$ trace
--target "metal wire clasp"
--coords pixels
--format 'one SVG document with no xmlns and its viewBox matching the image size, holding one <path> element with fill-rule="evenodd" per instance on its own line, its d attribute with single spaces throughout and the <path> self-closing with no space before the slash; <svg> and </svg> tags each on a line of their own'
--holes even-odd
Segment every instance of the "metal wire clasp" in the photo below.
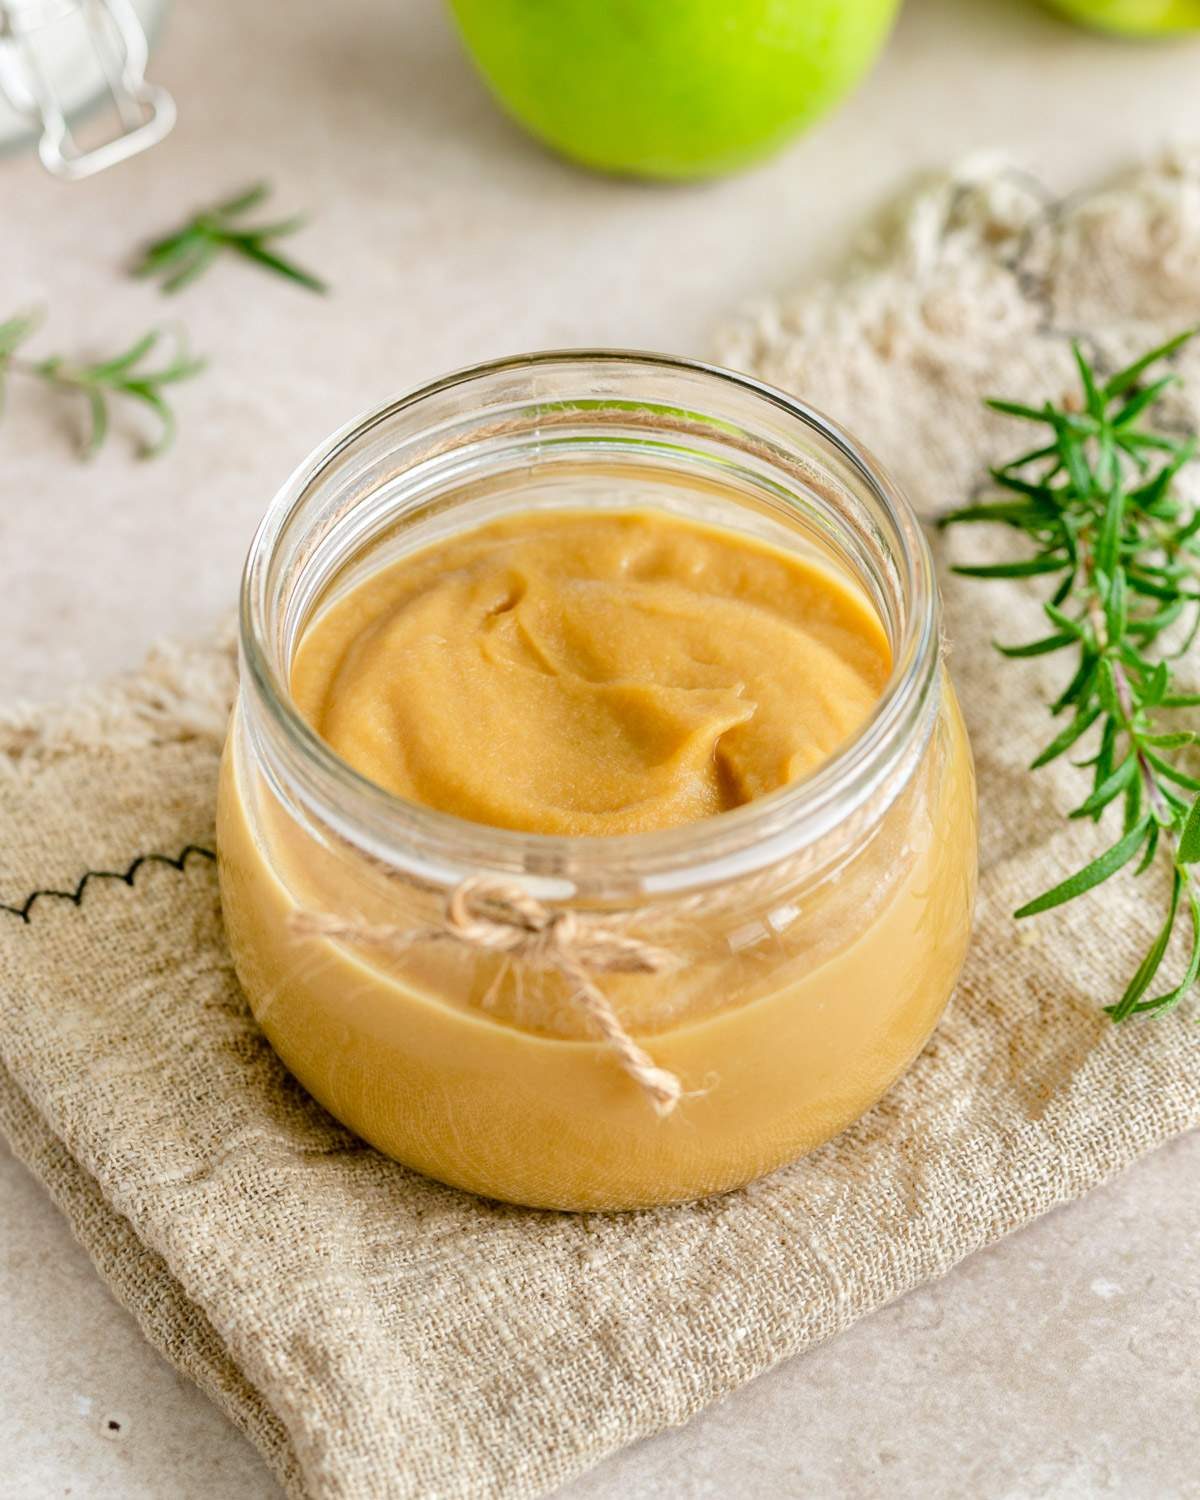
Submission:
<svg viewBox="0 0 1200 1500">
<path fill-rule="evenodd" d="M 148 52 L 147 36 L 129 0 L 0 0 L 0 94 L 40 132 L 38 151 L 45 168 L 63 179 L 75 180 L 90 176 L 159 142 L 174 125 L 176 110 L 170 93 L 145 81 Z M 80 19 L 91 55 L 87 60 L 112 98 L 123 128 L 115 137 L 87 150 L 80 146 L 67 121 L 68 106 L 52 65 L 53 36 L 48 29 L 70 18 Z"/>
</svg>

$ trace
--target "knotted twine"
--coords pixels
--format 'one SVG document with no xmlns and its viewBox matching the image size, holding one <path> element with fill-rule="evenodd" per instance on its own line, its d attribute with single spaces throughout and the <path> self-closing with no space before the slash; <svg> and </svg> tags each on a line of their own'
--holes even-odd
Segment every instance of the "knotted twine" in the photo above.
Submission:
<svg viewBox="0 0 1200 1500">
<path fill-rule="evenodd" d="M 402 957 L 417 943 L 447 941 L 478 951 L 500 954 L 535 971 L 559 973 L 568 983 L 571 1001 L 580 1007 L 660 1117 L 670 1116 L 684 1093 L 678 1076 L 660 1067 L 626 1030 L 594 976 L 615 973 L 663 974 L 679 967 L 677 955 L 619 930 L 590 914 L 546 905 L 519 884 L 485 876 L 473 876 L 453 887 L 445 901 L 441 925 L 407 928 L 319 912 L 297 911 L 289 926 L 298 936 L 321 937 L 380 949 Z"/>
</svg>

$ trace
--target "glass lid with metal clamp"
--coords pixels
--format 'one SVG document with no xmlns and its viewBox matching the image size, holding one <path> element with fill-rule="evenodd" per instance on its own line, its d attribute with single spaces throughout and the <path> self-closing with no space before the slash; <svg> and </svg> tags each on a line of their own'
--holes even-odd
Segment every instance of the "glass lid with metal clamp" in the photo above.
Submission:
<svg viewBox="0 0 1200 1500">
<path fill-rule="evenodd" d="M 34 140 L 42 163 L 53 174 L 68 181 L 88 177 L 138 153 L 162 140 L 175 123 L 175 104 L 168 91 L 145 80 L 150 42 L 166 5 L 166 0 L 0 0 L 0 150 Z M 87 146 L 77 136 L 78 117 L 107 98 L 115 109 L 119 130 Z"/>
</svg>

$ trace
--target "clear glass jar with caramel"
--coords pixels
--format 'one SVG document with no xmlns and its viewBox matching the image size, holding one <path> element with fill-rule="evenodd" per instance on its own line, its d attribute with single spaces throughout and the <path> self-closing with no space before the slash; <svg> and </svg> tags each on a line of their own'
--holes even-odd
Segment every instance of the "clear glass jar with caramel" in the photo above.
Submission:
<svg viewBox="0 0 1200 1500">
<path fill-rule="evenodd" d="M 236 966 L 259 1023 L 286 1066 L 332 1114 L 382 1151 L 445 1183 L 519 1204 L 564 1209 L 622 1209 L 672 1202 L 734 1188 L 815 1148 L 870 1108 L 920 1051 L 949 997 L 968 945 L 977 854 L 970 750 L 940 651 L 938 598 L 929 552 L 909 505 L 858 443 L 806 405 L 742 376 L 680 360 L 620 353 L 554 353 L 497 362 L 450 377 L 354 422 L 304 463 L 274 500 L 249 553 L 241 606 L 242 684 L 223 767 L 218 829 L 223 903 Z M 875 622 L 887 653 L 885 680 L 861 724 L 812 770 L 713 816 L 633 832 L 571 834 L 492 825 L 410 799 L 355 770 L 296 701 L 296 663 L 315 631 L 371 580 L 410 559 L 530 517 L 661 517 L 822 569 Z"/>
</svg>

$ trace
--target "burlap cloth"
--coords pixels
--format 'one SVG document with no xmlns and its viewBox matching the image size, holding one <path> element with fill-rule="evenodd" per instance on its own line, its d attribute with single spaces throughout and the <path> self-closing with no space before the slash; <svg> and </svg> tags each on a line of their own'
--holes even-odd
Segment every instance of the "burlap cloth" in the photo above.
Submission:
<svg viewBox="0 0 1200 1500">
<path fill-rule="evenodd" d="M 955 583 L 943 571 L 953 666 L 974 739 L 982 807 L 982 880 L 975 945 L 953 1007 L 923 1057 L 877 1109 L 824 1150 L 746 1191 L 674 1210 L 606 1217 L 525 1212 L 476 1200 L 408 1173 L 350 1137 L 288 1079 L 258 1034 L 236 985 L 222 937 L 215 877 L 211 851 L 218 743 L 234 680 L 228 646 L 160 652 L 143 674 L 62 710 L 12 716 L 0 734 L 0 899 L 18 910 L 0 911 L 0 1123 L 148 1337 L 257 1443 L 292 1495 L 314 1498 L 532 1496 L 550 1490 L 621 1445 L 662 1428 L 1106 1177 L 1200 1119 L 1200 1033 L 1192 1007 L 1161 1020 L 1114 1029 L 1101 1013 L 1147 941 L 1164 893 L 1154 877 L 1117 880 L 1086 900 L 1021 927 L 1010 910 L 1095 852 L 1102 833 L 1063 821 L 1082 775 L 1063 763 L 1033 778 L 1024 767 L 1049 730 L 1044 704 L 1062 669 L 1053 659 L 1004 663 L 987 644 L 1040 632 L 1034 591 L 1018 584 Z M 925 512 L 963 500 L 983 462 L 1021 439 L 981 413 L 979 393 L 1060 394 L 1072 383 L 1065 332 L 1083 333 L 1106 363 L 1200 315 L 1200 157 L 1175 154 L 1106 192 L 1055 205 L 1029 180 L 984 164 L 923 186 L 835 282 L 749 314 L 723 336 L 719 356 L 810 397 L 866 438 Z M 977 552 L 997 544 L 977 528 L 950 544 Z"/>
</svg>

